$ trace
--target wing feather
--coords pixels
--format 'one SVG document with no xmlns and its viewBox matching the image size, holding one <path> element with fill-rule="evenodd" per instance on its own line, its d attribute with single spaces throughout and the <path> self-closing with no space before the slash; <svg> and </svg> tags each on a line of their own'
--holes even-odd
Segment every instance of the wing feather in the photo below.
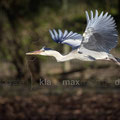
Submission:
<svg viewBox="0 0 120 120">
<path fill-rule="evenodd" d="M 65 38 L 68 33 L 68 31 L 66 29 L 64 32 L 63 38 Z"/>
<path fill-rule="evenodd" d="M 117 45 L 118 39 L 118 33 L 117 33 L 115 21 L 111 15 L 110 14 L 109 16 L 107 11 L 104 15 L 103 11 L 101 12 L 99 16 L 98 17 L 98 12 L 96 9 L 95 14 L 95 18 L 92 11 L 90 13 L 91 15 L 90 20 L 88 16 L 89 16 L 87 11 L 86 10 L 87 26 L 85 32 L 83 35 L 84 37 L 83 43 L 84 47 L 86 47 L 88 49 L 98 51 L 104 51 L 108 52 Z"/>
<path fill-rule="evenodd" d="M 71 30 L 66 37 L 66 38 L 70 37 L 73 33 Z"/>
<path fill-rule="evenodd" d="M 60 29 L 58 30 L 59 38 L 62 38 L 63 34 L 61 30 Z"/>
<path fill-rule="evenodd" d="M 55 29 L 53 29 L 53 30 L 55 37 L 56 41 L 58 39 L 58 35 Z"/>
<path fill-rule="evenodd" d="M 89 16 L 87 11 L 85 11 L 87 20 L 87 24 L 89 21 Z"/>
<path fill-rule="evenodd" d="M 82 36 L 81 35 L 77 33 L 73 33 L 72 31 L 68 32 L 69 31 L 65 30 L 64 33 L 59 29 L 57 34 L 57 32 L 54 28 L 53 30 L 49 30 L 51 36 L 54 41 L 58 43 L 65 44 L 66 44 L 72 47 L 73 48 L 79 47 L 82 41 Z"/>
</svg>

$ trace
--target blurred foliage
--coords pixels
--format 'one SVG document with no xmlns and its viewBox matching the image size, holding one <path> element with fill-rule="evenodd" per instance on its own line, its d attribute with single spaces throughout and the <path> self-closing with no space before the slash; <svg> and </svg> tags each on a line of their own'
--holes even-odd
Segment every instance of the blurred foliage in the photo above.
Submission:
<svg viewBox="0 0 120 120">
<path fill-rule="evenodd" d="M 108 0 L 100 0 L 102 1 L 95 0 L 89 1 L 91 0 L 51 0 L 53 1 L 47 0 L 1 0 L 0 3 L 0 43 L 1 41 L 0 48 L 0 62 L 2 63 L 6 62 L 12 64 L 17 72 L 17 75 L 12 77 L 15 77 L 25 79 L 30 79 L 28 73 L 28 69 L 26 68 L 29 67 L 32 72 L 32 75 L 35 76 L 35 79 L 39 79 L 41 75 L 40 68 L 40 63 L 41 65 L 40 59 L 36 58 L 34 63 L 32 63 L 32 65 L 28 62 L 27 67 L 26 66 L 27 59 L 25 55 L 26 52 L 33 50 L 39 49 L 43 46 L 46 45 L 62 52 L 62 44 L 61 46 L 55 43 L 51 40 L 49 35 L 48 30 L 54 28 L 58 29 L 59 28 L 63 30 L 65 29 L 72 30 L 78 32 L 84 32 L 85 27 L 86 23 L 86 20 L 84 12 L 86 10 L 93 10 L 97 9 L 100 11 L 107 11 L 111 13 L 115 18 L 118 26 L 118 30 L 120 27 L 120 22 L 118 18 L 119 18 L 120 14 L 120 10 L 119 6 L 120 4 L 119 0 L 112 1 Z M 35 58 L 31 57 L 29 59 L 33 59 Z M 44 57 L 40 57 L 40 58 L 45 59 Z"/>
</svg>

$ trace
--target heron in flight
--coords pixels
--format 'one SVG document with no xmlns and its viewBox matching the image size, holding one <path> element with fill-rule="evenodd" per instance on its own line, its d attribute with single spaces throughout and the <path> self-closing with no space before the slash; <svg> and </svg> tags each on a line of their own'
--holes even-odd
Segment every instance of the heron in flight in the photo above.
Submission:
<svg viewBox="0 0 120 120">
<path fill-rule="evenodd" d="M 87 25 L 85 31 L 82 35 L 78 33 L 72 31 L 68 32 L 66 29 L 63 33 L 59 28 L 57 32 L 55 29 L 51 30 L 49 30 L 51 37 L 55 42 L 63 44 L 66 44 L 72 47 L 72 51 L 66 55 L 63 55 L 56 51 L 49 48 L 43 47 L 42 49 L 35 51 L 27 53 L 25 54 L 28 55 L 37 55 L 52 56 L 56 58 L 57 62 L 62 62 L 74 59 L 78 59 L 83 61 L 87 61 L 104 60 L 113 61 L 117 64 L 120 65 L 120 59 L 113 56 L 110 52 L 112 48 L 116 47 L 118 40 L 118 33 L 117 33 L 115 21 L 112 16 L 107 13 L 109 12 L 103 13 L 102 11 L 99 15 L 98 12 L 96 9 L 95 14 L 94 16 L 93 11 L 90 11 L 90 16 L 86 10 L 85 14 L 86 12 Z"/>
</svg>

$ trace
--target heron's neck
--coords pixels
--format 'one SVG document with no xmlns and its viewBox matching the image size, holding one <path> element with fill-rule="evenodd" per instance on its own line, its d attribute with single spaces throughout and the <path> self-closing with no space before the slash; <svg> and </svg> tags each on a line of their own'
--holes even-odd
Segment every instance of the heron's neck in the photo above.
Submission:
<svg viewBox="0 0 120 120">
<path fill-rule="evenodd" d="M 62 62 L 67 61 L 73 59 L 73 56 L 71 51 L 69 54 L 65 55 L 60 54 L 58 51 L 54 51 L 54 52 L 51 56 L 55 57 L 58 62 Z"/>
</svg>

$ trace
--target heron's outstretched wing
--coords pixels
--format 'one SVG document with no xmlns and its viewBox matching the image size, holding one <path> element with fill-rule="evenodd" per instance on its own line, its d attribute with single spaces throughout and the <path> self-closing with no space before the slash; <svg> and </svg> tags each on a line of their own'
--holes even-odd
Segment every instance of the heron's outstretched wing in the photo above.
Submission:
<svg viewBox="0 0 120 120">
<path fill-rule="evenodd" d="M 73 48 L 79 47 L 81 43 L 82 39 L 82 38 L 81 34 L 75 33 L 71 32 L 73 31 L 68 32 L 66 29 L 64 32 L 64 34 L 59 28 L 58 33 L 54 28 L 53 30 L 49 30 L 51 36 L 54 41 L 58 43 L 65 44 L 66 44 L 72 47 Z"/>
<path fill-rule="evenodd" d="M 89 18 L 89 16 L 87 11 L 86 10 L 87 25 L 86 29 L 83 35 L 84 39 L 83 42 L 83 46 L 88 49 L 98 51 L 103 51 L 108 52 L 117 45 L 118 34 L 117 33 L 115 21 L 112 16 L 107 14 L 109 13 L 102 14 L 104 13 L 102 11 L 100 15 L 98 15 L 98 11 L 96 9 L 95 14 L 95 16 L 93 16 L 93 12 L 91 10 L 91 14 Z"/>
</svg>

